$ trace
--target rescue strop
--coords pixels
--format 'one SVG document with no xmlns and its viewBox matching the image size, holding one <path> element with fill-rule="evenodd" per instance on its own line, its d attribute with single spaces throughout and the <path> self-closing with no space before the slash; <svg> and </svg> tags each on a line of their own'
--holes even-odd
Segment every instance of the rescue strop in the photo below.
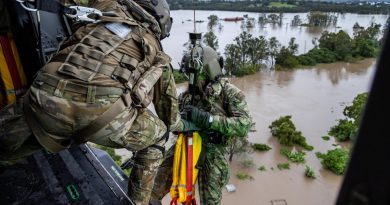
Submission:
<svg viewBox="0 0 390 205">
<path fill-rule="evenodd" d="M 183 203 L 187 205 L 191 204 L 196 205 L 195 194 L 195 185 L 197 178 L 198 174 L 198 170 L 195 166 L 199 158 L 201 152 L 202 146 L 202 140 L 198 132 L 189 132 L 187 133 L 180 133 L 177 141 L 175 147 L 173 166 L 173 182 L 170 190 L 170 194 L 172 199 L 170 205 L 177 205 L 178 202 Z"/>
<path fill-rule="evenodd" d="M 17 97 L 19 97 L 25 93 L 28 85 L 28 83 L 22 66 L 14 40 L 11 34 L 9 32 L 8 34 L 0 35 L 0 109 L 6 105 L 11 103 L 15 101 Z"/>
</svg>

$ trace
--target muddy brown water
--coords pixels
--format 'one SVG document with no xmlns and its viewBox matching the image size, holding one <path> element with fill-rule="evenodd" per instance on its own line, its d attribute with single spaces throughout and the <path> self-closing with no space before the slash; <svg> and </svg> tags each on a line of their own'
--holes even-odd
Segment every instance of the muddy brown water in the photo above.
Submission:
<svg viewBox="0 0 390 205">
<path fill-rule="evenodd" d="M 253 75 L 237 78 L 231 78 L 231 81 L 245 93 L 252 117 L 256 123 L 256 131 L 249 134 L 249 140 L 254 143 L 265 143 L 272 147 L 270 151 L 262 153 L 258 152 L 238 156 L 234 156 L 231 166 L 231 174 L 230 183 L 236 185 L 236 191 L 229 193 L 224 188 L 222 204 L 227 205 L 245 204 L 250 205 L 284 204 L 293 205 L 325 205 L 334 204 L 343 178 L 323 168 L 314 152 L 324 152 L 334 148 L 337 143 L 332 139 L 325 142 L 321 137 L 326 135 L 331 126 L 335 125 L 337 119 L 343 118 L 342 110 L 346 105 L 350 104 L 356 95 L 369 90 L 374 70 L 375 59 L 367 59 L 356 63 L 345 63 L 321 64 L 314 67 L 289 71 L 263 71 Z M 280 146 L 276 138 L 272 137 L 268 127 L 271 122 L 284 115 L 292 115 L 292 119 L 297 129 L 301 131 L 306 138 L 308 143 L 314 146 L 314 150 L 306 153 L 306 164 L 314 168 L 317 178 L 313 180 L 304 176 L 305 165 L 290 163 L 290 170 L 279 170 L 276 164 L 288 162 L 287 158 L 279 154 Z M 252 176 L 254 180 L 239 180 L 236 176 L 238 170 Z M 245 159 L 252 159 L 255 165 L 253 168 L 244 168 L 240 163 Z M 163 204 L 169 204 L 170 197 L 168 196 L 163 199 Z M 266 166 L 267 172 L 256 169 L 262 165 Z M 177 90 L 181 91 L 185 89 L 185 85 L 181 84 Z"/>
</svg>

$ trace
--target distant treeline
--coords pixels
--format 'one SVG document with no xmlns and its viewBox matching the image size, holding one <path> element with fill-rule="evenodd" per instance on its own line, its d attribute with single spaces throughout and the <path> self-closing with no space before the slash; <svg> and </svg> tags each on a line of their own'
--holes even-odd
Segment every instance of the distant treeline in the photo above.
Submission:
<svg viewBox="0 0 390 205">
<path fill-rule="evenodd" d="M 323 2 L 315 1 L 261 1 L 240 1 L 232 2 L 216 0 L 200 2 L 195 1 L 194 6 L 191 0 L 168 0 L 171 10 L 188 9 L 193 9 L 195 4 L 196 10 L 213 10 L 236 11 L 259 12 L 285 12 L 291 13 L 315 11 L 332 12 L 348 13 L 371 14 L 390 14 L 390 5 L 383 2 L 373 5 L 365 3 L 356 2 L 344 3 Z"/>
</svg>

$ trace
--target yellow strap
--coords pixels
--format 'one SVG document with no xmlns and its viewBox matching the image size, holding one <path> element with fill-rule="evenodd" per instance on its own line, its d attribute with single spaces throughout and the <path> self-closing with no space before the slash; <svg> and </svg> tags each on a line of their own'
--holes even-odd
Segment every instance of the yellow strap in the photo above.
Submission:
<svg viewBox="0 0 390 205">
<path fill-rule="evenodd" d="M 7 99 L 7 103 L 11 103 L 15 101 L 16 100 L 16 96 L 14 91 L 14 87 L 11 75 L 9 71 L 7 63 L 3 53 L 3 49 L 0 43 L 0 76 L 2 81 L 5 88 L 6 94 L 5 98 Z"/>
<path fill-rule="evenodd" d="M 174 159 L 173 164 L 173 182 L 170 190 L 171 198 L 176 200 L 181 203 L 185 202 L 188 194 L 192 194 L 193 198 L 195 198 L 195 192 L 194 187 L 192 193 L 187 193 L 186 186 L 186 142 L 185 137 L 183 133 L 180 133 L 177 141 L 175 147 Z M 202 141 L 200 136 L 198 132 L 194 132 L 193 135 L 193 188 L 197 179 L 198 173 L 198 169 L 194 168 L 199 158 L 202 146 Z"/>
<path fill-rule="evenodd" d="M 27 86 L 27 81 L 20 59 L 14 39 L 11 33 L 9 33 L 8 36 L 12 50 L 14 58 L 16 63 L 16 67 L 17 67 L 20 79 L 23 86 Z"/>
</svg>

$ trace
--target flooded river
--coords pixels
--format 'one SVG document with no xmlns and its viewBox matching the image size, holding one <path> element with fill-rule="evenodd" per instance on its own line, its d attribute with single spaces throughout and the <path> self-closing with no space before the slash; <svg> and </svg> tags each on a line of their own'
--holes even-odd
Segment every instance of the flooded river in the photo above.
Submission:
<svg viewBox="0 0 390 205">
<path fill-rule="evenodd" d="M 312 39 L 320 37 L 322 32 L 326 30 L 333 32 L 337 32 L 342 29 L 352 37 L 353 31 L 353 26 L 357 21 L 360 26 L 368 27 L 373 22 L 378 23 L 382 25 L 386 22 L 388 15 L 365 15 L 346 13 L 348 14 L 335 14 L 338 18 L 337 25 L 325 28 L 315 27 L 292 27 L 291 22 L 295 15 L 299 15 L 303 23 L 307 23 L 307 13 L 284 13 L 281 25 L 277 25 L 268 24 L 261 26 L 257 23 L 260 13 L 246 12 L 220 11 L 196 11 L 196 19 L 205 22 L 196 24 L 196 31 L 204 33 L 208 31 L 207 26 L 208 21 L 207 17 L 211 15 L 216 15 L 221 19 L 229 17 L 241 17 L 246 14 L 256 20 L 254 28 L 248 29 L 241 29 L 242 21 L 230 22 L 220 21 L 222 27 L 216 26 L 213 30 L 218 39 L 219 45 L 218 51 L 223 54 L 226 45 L 232 43 L 234 38 L 240 34 L 244 30 L 256 37 L 262 35 L 268 39 L 274 36 L 279 40 L 282 45 L 287 46 L 291 37 L 295 37 L 296 41 L 299 45 L 298 50 L 299 54 L 306 52 L 313 48 Z M 176 10 L 170 12 L 173 19 L 173 24 L 170 36 L 162 41 L 165 50 L 173 59 L 172 63 L 176 69 L 181 59 L 184 48 L 182 45 L 188 41 L 188 33 L 194 31 L 194 26 L 192 21 L 193 15 L 193 11 L 189 10 Z"/>
<path fill-rule="evenodd" d="M 371 58 L 361 62 L 352 64 L 346 63 L 339 63 L 319 65 L 312 69 L 303 69 L 291 71 L 261 72 L 257 74 L 241 78 L 235 78 L 231 81 L 245 92 L 252 116 L 256 124 L 256 132 L 250 133 L 249 140 L 254 143 L 265 143 L 271 146 L 273 150 L 263 153 L 256 153 L 236 159 L 232 164 L 232 176 L 230 182 L 237 186 L 237 191 L 233 193 L 224 193 L 223 205 L 243 204 L 254 205 L 271 204 L 271 200 L 283 199 L 290 205 L 325 205 L 334 204 L 342 178 L 322 168 L 320 162 L 315 155 L 315 152 L 325 152 L 329 149 L 333 149 L 336 142 L 332 139 L 325 142 L 321 137 L 327 134 L 330 127 L 336 124 L 336 119 L 344 118 L 342 111 L 345 105 L 350 103 L 357 94 L 368 91 L 374 71 L 374 62 Z M 314 150 L 306 153 L 306 164 L 312 166 L 315 170 L 318 179 L 309 179 L 304 176 L 305 165 L 290 164 L 290 170 L 278 170 L 276 166 L 279 163 L 287 163 L 287 158 L 279 154 L 280 147 L 276 138 L 272 137 L 268 126 L 276 119 L 284 115 L 292 115 L 292 119 L 298 130 L 302 131 L 308 143 L 314 146 Z M 257 166 L 248 170 L 241 168 L 240 161 L 245 158 L 251 158 Z M 243 171 L 254 177 L 252 181 L 241 181 L 236 178 L 237 169 Z M 263 164 L 269 170 L 264 172 L 256 169 Z M 274 167 L 273 172 L 269 167 Z"/>
<path fill-rule="evenodd" d="M 288 71 L 264 71 L 253 75 L 237 78 L 232 78 L 231 81 L 245 93 L 252 117 L 256 123 L 256 132 L 249 133 L 249 141 L 253 143 L 265 143 L 272 147 L 270 151 L 262 153 L 257 152 L 240 156 L 235 156 L 231 165 L 231 177 L 230 182 L 236 186 L 236 192 L 228 193 L 225 188 L 222 203 L 224 205 L 235 205 L 239 204 L 252 205 L 272 205 L 272 200 L 279 200 L 277 204 L 298 205 L 327 205 L 334 204 L 343 177 L 323 169 L 314 152 L 324 152 L 334 148 L 334 144 L 338 144 L 334 140 L 324 141 L 321 137 L 327 134 L 330 127 L 336 124 L 337 119 L 343 118 L 342 111 L 345 105 L 350 103 L 357 94 L 368 91 L 370 86 L 374 71 L 374 59 L 367 59 L 356 63 L 343 63 L 321 64 L 311 68 Z M 317 178 L 313 180 L 304 176 L 305 165 L 290 163 L 290 170 L 278 170 L 277 163 L 288 163 L 287 158 L 279 154 L 280 146 L 276 138 L 272 137 L 268 127 L 271 122 L 284 115 L 292 115 L 292 119 L 297 129 L 301 131 L 306 138 L 308 143 L 314 146 L 314 150 L 306 154 L 306 164 L 314 168 Z M 236 176 L 237 170 L 252 175 L 253 180 L 239 180 Z M 252 159 L 256 165 L 252 168 L 245 168 L 241 166 L 241 161 L 245 159 Z M 267 172 L 256 169 L 262 165 L 266 166 Z M 163 204 L 169 204 L 170 197 L 166 196 Z M 185 90 L 186 85 L 180 84 L 179 91 Z"/>
<path fill-rule="evenodd" d="M 367 59 L 356 63 L 343 63 L 321 64 L 314 67 L 289 71 L 263 71 L 256 74 L 239 78 L 232 78 L 231 81 L 245 93 L 251 113 L 256 124 L 256 132 L 249 133 L 249 140 L 253 143 L 265 143 L 271 146 L 273 150 L 263 153 L 254 153 L 241 156 L 235 156 L 231 165 L 231 177 L 230 182 L 236 186 L 236 192 L 229 193 L 224 189 L 222 205 L 270 205 L 274 204 L 303 205 L 327 205 L 334 204 L 343 176 L 338 176 L 322 168 L 320 161 L 315 157 L 315 152 L 324 152 L 334 148 L 335 140 L 325 141 L 320 137 L 326 135 L 331 126 L 336 125 L 336 120 L 343 117 L 342 111 L 345 105 L 351 102 L 357 94 L 368 91 L 374 71 L 374 59 Z M 283 45 L 287 45 L 291 37 L 295 37 L 299 46 L 299 53 L 304 53 L 313 47 L 311 39 L 320 37 L 322 31 L 327 30 L 334 32 L 344 29 L 349 35 L 353 33 L 352 26 L 356 22 L 365 27 L 374 22 L 382 24 L 387 20 L 387 15 L 378 15 L 338 14 L 337 26 L 325 28 L 290 27 L 291 21 L 296 14 L 286 13 L 283 17 L 283 22 L 281 26 L 273 26 L 268 24 L 264 27 L 256 26 L 248 32 L 255 36 L 263 35 L 268 39 L 274 35 Z M 313 180 L 304 176 L 305 165 L 290 163 L 290 170 L 278 170 L 277 164 L 288 162 L 286 158 L 279 153 L 280 147 L 278 142 L 270 133 L 268 126 L 273 121 L 284 115 L 292 115 L 292 119 L 297 128 L 307 138 L 307 142 L 314 146 L 314 150 L 306 153 L 306 164 L 314 168 L 317 178 Z M 173 59 L 175 69 L 182 56 L 183 45 L 188 39 L 187 33 L 193 31 L 193 23 L 187 20 L 192 18 L 192 11 L 180 11 L 172 11 L 174 22 L 170 37 L 162 41 L 165 50 Z M 222 26 L 214 29 L 219 41 L 219 52 L 223 54 L 225 46 L 232 41 L 242 31 L 241 22 L 222 22 Z M 196 25 L 197 32 L 207 32 L 207 17 L 213 13 L 220 18 L 241 16 L 245 14 L 258 20 L 259 13 L 217 11 L 197 11 L 197 19 L 206 21 Z M 239 163 L 245 159 L 252 159 L 256 165 L 252 168 L 243 168 Z M 238 180 L 236 176 L 238 170 L 252 176 L 253 180 Z M 299 13 L 302 20 L 306 22 L 307 13 Z M 260 171 L 256 169 L 262 165 L 266 167 L 268 171 Z M 168 196 L 163 199 L 163 204 L 169 204 L 170 197 Z M 178 91 L 184 91 L 185 85 L 181 84 Z"/>
</svg>

